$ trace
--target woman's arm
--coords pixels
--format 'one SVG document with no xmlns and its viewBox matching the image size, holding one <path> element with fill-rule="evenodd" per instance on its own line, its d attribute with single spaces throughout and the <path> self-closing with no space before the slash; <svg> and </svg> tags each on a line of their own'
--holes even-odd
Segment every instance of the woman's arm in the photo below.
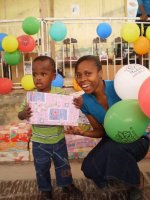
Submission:
<svg viewBox="0 0 150 200">
<path fill-rule="evenodd" d="M 105 135 L 105 131 L 103 125 L 99 123 L 98 122 L 95 118 L 90 115 L 85 116 L 87 117 L 93 129 L 93 130 L 89 131 L 85 131 L 83 134 L 85 136 L 96 138 L 100 138 L 104 136 Z"/>
<path fill-rule="evenodd" d="M 86 115 L 86 116 L 89 121 L 91 126 L 92 126 L 93 130 L 85 131 L 84 131 L 79 127 L 68 127 L 67 129 L 67 133 L 72 134 L 84 136 L 96 138 L 100 138 L 104 136 L 105 132 L 103 125 L 99 123 L 98 122 L 92 115 Z M 74 98 L 73 103 L 74 104 L 76 108 L 80 109 L 82 107 L 83 103 L 83 97 L 81 96 L 77 98 Z"/>
<path fill-rule="evenodd" d="M 80 135 L 83 136 L 95 138 L 100 138 L 104 136 L 105 132 L 105 131 L 102 125 L 97 122 L 97 120 L 90 115 L 86 115 L 86 116 L 88 119 L 93 129 L 94 130 L 83 131 L 81 127 L 80 126 L 74 127 L 70 126 L 72 127 L 69 126 L 69 128 L 68 126 L 65 132 L 68 134 Z"/>
<path fill-rule="evenodd" d="M 141 16 L 140 17 L 142 21 L 146 21 L 148 18 L 148 16 L 145 10 L 144 4 L 142 0 L 138 0 L 139 9 L 141 13 Z"/>
</svg>

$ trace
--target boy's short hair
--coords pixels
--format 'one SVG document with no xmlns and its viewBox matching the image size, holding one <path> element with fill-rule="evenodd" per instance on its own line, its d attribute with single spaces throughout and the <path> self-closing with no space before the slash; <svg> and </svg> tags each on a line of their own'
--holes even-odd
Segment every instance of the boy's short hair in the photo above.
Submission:
<svg viewBox="0 0 150 200">
<path fill-rule="evenodd" d="M 33 63 L 37 61 L 47 61 L 48 60 L 50 64 L 53 71 L 56 72 L 56 65 L 54 59 L 48 56 L 42 55 L 38 56 L 33 60 Z"/>
</svg>

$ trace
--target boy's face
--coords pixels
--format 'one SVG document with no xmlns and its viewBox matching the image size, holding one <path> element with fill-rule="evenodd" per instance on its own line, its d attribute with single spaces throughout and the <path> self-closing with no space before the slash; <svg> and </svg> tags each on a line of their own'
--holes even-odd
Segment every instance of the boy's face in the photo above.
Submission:
<svg viewBox="0 0 150 200">
<path fill-rule="evenodd" d="M 44 60 L 46 61 L 36 61 L 34 62 L 32 67 L 33 79 L 35 86 L 37 90 L 37 91 L 42 92 L 49 92 L 51 87 L 51 82 L 55 79 L 55 75 L 56 75 L 51 66 L 51 65 L 48 60 Z"/>
</svg>

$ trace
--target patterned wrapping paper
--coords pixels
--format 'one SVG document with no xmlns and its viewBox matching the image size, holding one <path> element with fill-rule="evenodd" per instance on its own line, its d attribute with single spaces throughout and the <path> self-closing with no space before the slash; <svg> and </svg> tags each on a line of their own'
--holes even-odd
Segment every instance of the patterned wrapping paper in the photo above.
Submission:
<svg viewBox="0 0 150 200">
<path fill-rule="evenodd" d="M 32 124 L 52 125 L 67 125 L 74 126 L 78 125 L 79 115 L 79 109 L 75 108 L 75 107 L 72 102 L 73 102 L 73 96 L 57 94 L 44 93 L 38 92 L 28 92 L 27 95 L 27 101 L 29 104 L 31 108 L 32 112 L 32 116 L 29 121 Z"/>
<path fill-rule="evenodd" d="M 72 152 L 68 152 L 68 158 L 71 159 L 85 158 L 87 155 L 92 149 L 93 148 L 89 147 L 83 150 Z"/>
<path fill-rule="evenodd" d="M 68 134 L 65 135 L 67 146 L 68 152 L 77 152 L 82 151 L 83 153 L 84 149 L 88 149 L 87 148 L 96 146 L 100 140 L 101 139 L 95 138 L 86 137 L 75 135 L 66 135 Z"/>
<path fill-rule="evenodd" d="M 32 144 L 30 141 L 30 147 L 28 151 L 28 142 L 31 135 L 31 128 L 30 124 L 26 122 L 21 122 L 23 123 L 13 123 L 9 125 L 5 126 L 0 126 L 0 162 L 11 161 L 33 161 L 32 150 Z M 94 138 L 84 137 L 76 135 L 73 135 L 65 134 L 67 146 L 69 159 L 73 159 L 84 158 L 89 152 L 100 140 L 101 139 Z M 92 128 L 91 127 L 86 117 L 80 112 L 79 111 L 79 116 L 80 122 L 79 126 L 84 130 L 89 130 Z M 146 156 L 145 158 L 149 159 L 150 157 L 150 151 L 149 151 Z M 148 132 L 148 127 L 146 131 Z M 149 125 L 149 129 L 150 131 L 150 127 Z"/>
<path fill-rule="evenodd" d="M 70 159 L 74 159 L 83 158 L 88 154 L 90 150 L 92 150 L 93 147 L 88 147 L 83 149 L 81 148 L 82 149 L 77 149 L 73 151 L 68 151 L 68 158 Z M 29 153 L 29 161 L 33 161 L 32 148 L 30 148 Z"/>
<path fill-rule="evenodd" d="M 30 125 L 26 122 L 21 122 L 23 123 L 13 123 L 6 126 L 0 126 L 0 162 L 13 161 L 18 161 L 16 162 L 23 161 L 29 161 L 29 155 L 28 144 L 31 133 L 31 129 Z"/>
<path fill-rule="evenodd" d="M 22 150 L 23 151 L 19 151 L 9 152 L 11 151 L 5 152 L 1 152 L 0 150 L 0 162 L 14 161 L 16 162 L 25 161 L 29 161 L 29 151 L 25 150 L 24 151 Z"/>
<path fill-rule="evenodd" d="M 17 152 L 24 150 L 28 150 L 28 143 L 26 142 L 13 142 L 9 141 L 11 142 L 0 142 L 0 152 L 14 152 L 19 151 Z"/>
<path fill-rule="evenodd" d="M 101 140 L 97 138 L 82 137 L 82 136 L 75 135 L 71 135 L 67 134 L 66 136 L 65 134 L 67 148 L 68 152 L 69 159 L 84 158 L 93 147 L 97 145 L 96 144 Z M 29 147 L 29 153 L 30 161 L 33 161 L 32 148 L 32 142 L 30 142 Z"/>
<path fill-rule="evenodd" d="M 0 126 L 0 143 L 3 142 L 28 142 L 30 138 L 31 132 L 31 128 L 30 124 L 29 124 L 26 122 L 22 123 L 15 123 L 5 126 Z"/>
</svg>

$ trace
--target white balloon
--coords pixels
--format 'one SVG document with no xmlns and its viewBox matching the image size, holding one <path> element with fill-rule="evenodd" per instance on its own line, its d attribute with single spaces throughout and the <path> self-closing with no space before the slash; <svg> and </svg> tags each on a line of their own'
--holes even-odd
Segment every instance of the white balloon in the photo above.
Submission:
<svg viewBox="0 0 150 200">
<path fill-rule="evenodd" d="M 130 64 L 122 67 L 116 74 L 114 80 L 114 87 L 116 92 L 121 99 L 138 99 L 138 94 L 140 87 L 146 78 L 150 77 L 150 70 L 149 70 L 145 67 L 139 64 Z"/>
</svg>

